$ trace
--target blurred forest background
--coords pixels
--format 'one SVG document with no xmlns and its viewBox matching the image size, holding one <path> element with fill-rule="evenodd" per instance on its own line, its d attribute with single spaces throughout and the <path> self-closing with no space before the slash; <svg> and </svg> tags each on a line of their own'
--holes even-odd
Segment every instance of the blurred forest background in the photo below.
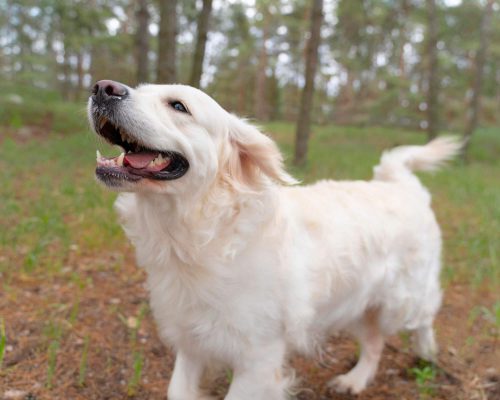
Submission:
<svg viewBox="0 0 500 400">
<path fill-rule="evenodd" d="M 432 138 L 438 130 L 453 130 L 470 134 L 478 121 L 485 125 L 500 125 L 500 5 L 494 0 L 327 0 L 323 1 L 311 0 L 157 0 L 0 0 L 0 77 L 3 82 L 55 92 L 65 100 L 84 100 L 92 83 L 100 79 L 111 79 L 134 85 L 143 82 L 176 82 L 200 86 L 229 110 L 261 121 L 276 120 L 294 121 L 298 119 L 301 91 L 305 81 L 306 58 L 313 7 L 320 7 L 323 12 L 313 24 L 321 28 L 312 117 L 318 123 L 391 126 L 427 130 Z"/>
</svg>

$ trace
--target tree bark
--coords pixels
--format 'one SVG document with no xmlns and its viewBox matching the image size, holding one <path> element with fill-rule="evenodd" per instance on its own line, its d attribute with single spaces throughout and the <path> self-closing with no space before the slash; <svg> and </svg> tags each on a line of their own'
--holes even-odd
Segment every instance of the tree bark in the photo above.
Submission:
<svg viewBox="0 0 500 400">
<path fill-rule="evenodd" d="M 479 31 L 479 47 L 476 54 L 475 61 L 475 73 L 471 99 L 467 115 L 467 120 L 464 133 L 465 145 L 463 154 L 465 159 L 471 138 L 477 126 L 479 117 L 480 107 L 480 101 L 485 64 L 489 38 L 491 33 L 491 22 L 493 11 L 494 0 L 488 0 L 483 11 Z"/>
<path fill-rule="evenodd" d="M 296 129 L 295 154 L 294 163 L 298 165 L 304 164 L 307 156 L 309 135 L 310 133 L 310 116 L 313 104 L 314 84 L 318 60 L 318 49 L 320 41 L 320 32 L 323 19 L 323 11 L 322 13 L 323 4 L 323 0 L 311 0 L 312 11 L 311 9 L 309 37 L 306 48 L 306 57 L 305 84 L 302 93 L 298 119 Z"/>
<path fill-rule="evenodd" d="M 174 83 L 176 80 L 176 44 L 177 22 L 176 8 L 177 2 L 176 0 L 159 0 L 160 16 L 158 44 L 157 82 L 160 83 Z"/>
<path fill-rule="evenodd" d="M 77 86 L 76 90 L 75 99 L 80 99 L 82 96 L 84 92 L 84 88 L 83 87 L 85 71 L 84 72 L 83 58 L 84 50 L 85 49 L 81 48 L 77 51 L 76 55 L 77 63 Z"/>
<path fill-rule="evenodd" d="M 190 79 L 190 85 L 196 87 L 200 87 L 200 83 L 203 69 L 203 64 L 207 39 L 210 17 L 212 9 L 212 0 L 203 0 L 203 6 L 198 18 L 197 29 L 197 38 Z"/>
<path fill-rule="evenodd" d="M 148 66 L 149 66 L 148 58 L 149 52 L 149 27 L 150 15 L 148 9 L 148 0 L 138 0 L 138 7 L 136 11 L 137 28 L 136 35 L 136 63 L 137 67 L 136 76 L 137 83 L 143 83 L 148 82 L 149 78 Z"/>
<path fill-rule="evenodd" d="M 268 120 L 268 108 L 266 92 L 266 81 L 267 79 L 266 72 L 268 64 L 268 56 L 266 47 L 266 43 L 269 37 L 270 14 L 267 5 L 264 5 L 265 9 L 263 10 L 262 45 L 259 52 L 256 82 L 254 103 L 255 105 L 255 115 L 258 120 L 263 121 Z"/>
<path fill-rule="evenodd" d="M 429 141 L 436 137 L 439 128 L 438 101 L 439 86 L 438 73 L 437 45 L 438 37 L 438 25 L 436 10 L 436 4 L 435 0 L 426 0 L 427 8 L 427 19 L 428 23 L 427 38 L 427 103 L 427 134 Z"/>
</svg>

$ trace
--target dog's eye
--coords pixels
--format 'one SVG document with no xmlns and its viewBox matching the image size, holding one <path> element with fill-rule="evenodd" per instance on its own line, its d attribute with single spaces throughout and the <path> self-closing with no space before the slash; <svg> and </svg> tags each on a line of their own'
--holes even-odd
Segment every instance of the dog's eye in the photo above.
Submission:
<svg viewBox="0 0 500 400">
<path fill-rule="evenodd" d="M 179 101 L 172 101 L 168 103 L 170 104 L 170 105 L 174 110 L 185 113 L 189 113 L 189 112 L 185 106 Z"/>
</svg>

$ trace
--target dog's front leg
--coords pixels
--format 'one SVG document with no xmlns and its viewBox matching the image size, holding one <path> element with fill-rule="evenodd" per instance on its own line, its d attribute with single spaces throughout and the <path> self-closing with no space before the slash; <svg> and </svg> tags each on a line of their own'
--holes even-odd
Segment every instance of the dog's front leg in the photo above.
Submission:
<svg viewBox="0 0 500 400">
<path fill-rule="evenodd" d="M 201 379 L 203 372 L 203 364 L 194 357 L 186 352 L 179 350 L 177 354 L 174 368 L 168 389 L 168 400 L 201 400 L 207 398 L 202 395 L 199 388 Z"/>
<path fill-rule="evenodd" d="M 259 399 L 272 400 L 281 400 L 285 399 L 285 392 L 288 381 L 285 377 L 284 379 L 282 370 L 285 353 L 285 343 L 281 341 L 277 341 L 269 345 L 257 346 L 244 354 L 242 358 L 234 368 L 232 382 L 225 400 L 255 400 Z"/>
</svg>

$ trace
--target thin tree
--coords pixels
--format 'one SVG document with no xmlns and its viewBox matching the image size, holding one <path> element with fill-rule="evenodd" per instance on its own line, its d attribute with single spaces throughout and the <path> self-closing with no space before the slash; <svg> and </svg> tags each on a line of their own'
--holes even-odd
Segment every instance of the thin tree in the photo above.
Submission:
<svg viewBox="0 0 500 400">
<path fill-rule="evenodd" d="M 298 119 L 296 127 L 295 155 L 294 162 L 297 165 L 304 164 L 307 156 L 309 135 L 310 133 L 310 116 L 313 104 L 314 84 L 318 61 L 318 51 L 320 40 L 320 32 L 323 19 L 323 0 L 311 0 L 311 8 L 309 37 L 306 47 L 306 57 L 305 84 L 302 92 Z"/>
<path fill-rule="evenodd" d="M 268 65 L 268 57 L 266 43 L 269 39 L 271 14 L 269 8 L 268 2 L 265 0 L 258 3 L 262 9 L 262 41 L 258 57 L 258 67 L 256 73 L 257 74 L 256 79 L 254 102 L 255 115 L 258 120 L 263 121 L 268 119 L 268 103 L 266 93 L 266 85 L 267 77 L 266 72 Z"/>
<path fill-rule="evenodd" d="M 427 20 L 428 24 L 427 33 L 427 47 L 426 51 L 427 55 L 427 107 L 426 111 L 427 117 L 427 135 L 429 140 L 436 138 L 439 127 L 439 108 L 438 95 L 439 91 L 438 68 L 437 48 L 438 34 L 438 24 L 436 10 L 436 4 L 435 0 L 427 0 Z"/>
<path fill-rule="evenodd" d="M 157 83 L 172 83 L 176 81 L 176 44 L 177 22 L 177 14 L 176 12 L 177 0 L 159 0 L 160 17 L 158 41 Z"/>
<path fill-rule="evenodd" d="M 203 68 L 203 64 L 208 33 L 209 24 L 212 7 L 212 0 L 203 0 L 202 10 L 201 11 L 198 18 L 197 29 L 197 34 L 196 45 L 193 60 L 190 79 L 190 86 L 199 87 Z"/>
<path fill-rule="evenodd" d="M 495 0 L 488 0 L 485 6 L 481 17 L 481 21 L 479 29 L 479 47 L 476 54 L 475 61 L 475 73 L 471 99 L 470 103 L 470 107 L 467 113 L 467 120 L 464 135 L 465 142 L 464 157 L 466 157 L 466 152 L 469 146 L 470 140 L 477 126 L 478 122 L 480 107 L 480 101 L 484 72 L 484 68 L 488 46 L 488 41 L 490 36 L 492 13 L 493 15 L 493 5 Z"/>
<path fill-rule="evenodd" d="M 137 28 L 135 41 L 136 49 L 136 63 L 137 67 L 136 74 L 137 83 L 141 83 L 148 82 L 149 78 L 148 66 L 149 66 L 148 60 L 149 50 L 149 27 L 150 15 L 148 9 L 148 0 L 139 0 L 136 12 Z"/>
</svg>

